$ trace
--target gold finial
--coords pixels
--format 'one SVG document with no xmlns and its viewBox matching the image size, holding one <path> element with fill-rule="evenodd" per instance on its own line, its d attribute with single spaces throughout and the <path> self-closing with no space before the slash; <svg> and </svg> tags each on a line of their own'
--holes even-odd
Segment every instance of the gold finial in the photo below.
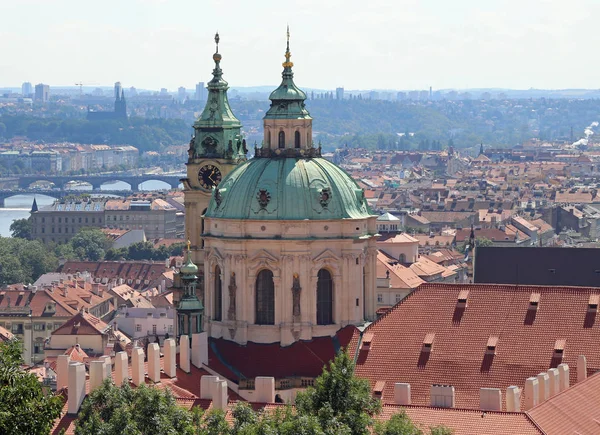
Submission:
<svg viewBox="0 0 600 435">
<path fill-rule="evenodd" d="M 191 242 L 188 238 L 187 245 L 187 247 L 188 253 L 191 249 Z"/>
<path fill-rule="evenodd" d="M 216 32 L 214 39 L 216 44 L 216 53 L 218 53 L 218 46 L 220 39 L 218 31 L 217 30 L 217 34 Z"/>
<path fill-rule="evenodd" d="M 282 65 L 285 68 L 289 68 L 293 67 L 293 63 L 290 61 L 291 55 L 291 53 L 289 47 L 290 32 L 289 31 L 289 24 L 287 27 L 287 44 L 285 56 L 286 60 Z"/>
</svg>

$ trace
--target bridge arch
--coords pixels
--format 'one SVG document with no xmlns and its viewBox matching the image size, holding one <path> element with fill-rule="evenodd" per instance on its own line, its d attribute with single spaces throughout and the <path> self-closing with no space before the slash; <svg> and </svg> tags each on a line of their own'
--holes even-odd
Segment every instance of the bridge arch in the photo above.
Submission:
<svg viewBox="0 0 600 435">
<path fill-rule="evenodd" d="M 138 184 L 138 189 L 142 191 L 150 191 L 165 190 L 169 190 L 173 188 L 171 184 L 158 176 L 157 178 L 153 178 L 147 179 L 142 182 Z"/>
<path fill-rule="evenodd" d="M 121 180 L 117 178 L 113 179 L 108 179 L 103 181 L 99 184 L 98 189 L 102 190 L 121 191 L 125 191 L 136 190 L 138 189 L 134 189 L 134 185 L 127 181 Z"/>
</svg>

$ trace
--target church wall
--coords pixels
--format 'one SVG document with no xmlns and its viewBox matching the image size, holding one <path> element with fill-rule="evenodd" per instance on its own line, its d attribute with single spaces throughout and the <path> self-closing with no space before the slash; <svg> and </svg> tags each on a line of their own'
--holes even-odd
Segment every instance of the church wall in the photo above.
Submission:
<svg viewBox="0 0 600 435">
<path fill-rule="evenodd" d="M 207 218 L 206 225 L 210 225 L 210 234 L 205 239 L 206 260 L 205 265 L 206 286 L 205 297 L 205 321 L 212 337 L 223 337 L 243 344 L 248 341 L 268 343 L 281 342 L 283 346 L 299 339 L 309 340 L 314 336 L 331 336 L 345 325 L 362 323 L 365 312 L 368 318 L 374 318 L 376 277 L 373 273 L 376 257 L 375 239 L 367 233 L 370 223 L 366 219 L 349 222 L 323 222 L 319 221 L 291 222 L 239 221 L 229 224 L 225 220 Z M 255 284 L 258 273 L 265 268 L 272 271 L 275 288 L 275 325 L 255 325 Z M 333 283 L 333 325 L 317 325 L 317 274 L 322 267 L 331 273 Z M 214 311 L 215 265 L 221 268 L 222 292 L 222 322 L 212 322 Z M 294 317 L 294 274 L 297 274 L 301 290 L 299 299 L 300 317 Z M 232 273 L 235 273 L 235 313 L 229 313 Z M 293 228 L 294 233 L 311 234 L 313 236 L 295 240 L 285 240 L 290 235 L 285 231 Z M 257 225 L 262 238 L 248 238 Z M 365 280 L 366 288 L 363 294 L 363 267 L 366 274 Z M 348 232 L 353 233 L 352 237 L 342 238 Z M 319 232 L 323 236 L 332 238 L 319 238 Z M 338 236 L 329 235 L 329 230 Z"/>
<path fill-rule="evenodd" d="M 274 149 L 278 148 L 278 142 L 279 132 L 282 131 L 285 133 L 285 140 L 286 148 L 294 148 L 294 139 L 296 130 L 300 132 L 300 147 L 304 149 L 312 147 L 312 119 L 267 119 L 264 124 L 264 142 L 265 148 Z"/>
</svg>

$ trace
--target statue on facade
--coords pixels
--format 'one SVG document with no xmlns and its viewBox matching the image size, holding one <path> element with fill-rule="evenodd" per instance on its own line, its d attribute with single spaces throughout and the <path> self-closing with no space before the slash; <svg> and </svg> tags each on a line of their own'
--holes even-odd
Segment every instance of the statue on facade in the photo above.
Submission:
<svg viewBox="0 0 600 435">
<path fill-rule="evenodd" d="M 231 272 L 230 283 L 228 287 L 229 291 L 229 299 L 228 320 L 235 321 L 236 319 L 236 294 L 237 288 L 236 281 L 235 272 Z"/>
<path fill-rule="evenodd" d="M 302 289 L 300 285 L 299 276 L 297 273 L 294 273 L 293 278 L 292 292 L 293 294 L 293 316 L 294 322 L 300 321 L 301 312 L 300 301 L 301 291 Z"/>
</svg>

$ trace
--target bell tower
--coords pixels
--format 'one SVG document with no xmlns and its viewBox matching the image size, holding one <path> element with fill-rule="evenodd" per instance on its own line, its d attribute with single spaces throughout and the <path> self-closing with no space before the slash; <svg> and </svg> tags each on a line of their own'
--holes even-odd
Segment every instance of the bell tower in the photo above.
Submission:
<svg viewBox="0 0 600 435">
<path fill-rule="evenodd" d="M 191 242 L 191 253 L 193 262 L 201 267 L 204 262 L 202 235 L 204 231 L 204 220 L 203 216 L 208 206 L 213 191 L 222 179 L 240 163 L 246 161 L 247 148 L 246 143 L 241 134 L 241 123 L 234 115 L 229 104 L 227 95 L 228 83 L 222 78 L 223 74 L 220 65 L 222 57 L 218 50 L 220 38 L 218 32 L 215 36 L 216 51 L 213 57 L 215 65 L 212 73 L 213 77 L 207 86 L 208 94 L 205 108 L 193 125 L 194 133 L 189 145 L 187 167 L 187 178 L 182 180 L 184 187 L 185 223 L 187 236 Z"/>
</svg>

